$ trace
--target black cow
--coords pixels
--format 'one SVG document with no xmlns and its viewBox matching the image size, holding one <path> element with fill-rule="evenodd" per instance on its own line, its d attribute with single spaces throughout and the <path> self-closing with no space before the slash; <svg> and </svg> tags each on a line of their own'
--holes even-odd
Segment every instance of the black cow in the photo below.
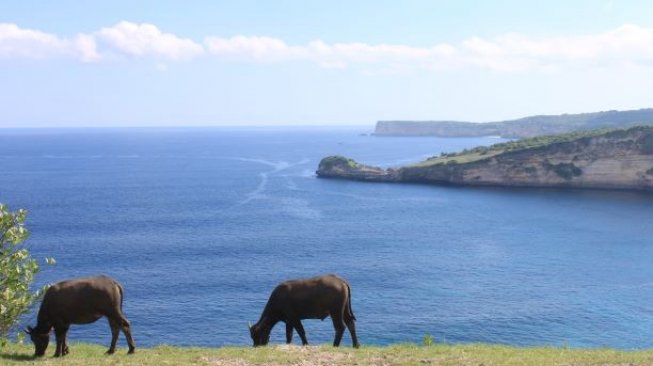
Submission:
<svg viewBox="0 0 653 366">
<path fill-rule="evenodd" d="M 39 310 L 36 328 L 28 327 L 26 331 L 30 336 L 35 348 L 35 357 L 39 357 L 44 355 L 48 345 L 50 332 L 53 327 L 57 343 L 55 357 L 66 355 L 69 351 L 66 340 L 66 334 L 71 324 L 86 324 L 94 322 L 103 316 L 108 318 L 112 333 L 112 339 L 108 354 L 114 353 L 116 344 L 120 329 L 125 334 L 129 347 L 128 353 L 133 353 L 135 348 L 130 329 L 130 324 L 122 313 L 123 288 L 117 281 L 105 276 L 94 277 L 62 281 L 50 287 L 45 294 Z"/>
<path fill-rule="evenodd" d="M 278 285 L 273 291 L 258 322 L 249 329 L 255 347 L 269 343 L 269 336 L 272 329 L 280 320 L 286 323 L 286 343 L 292 342 L 293 327 L 301 338 L 303 345 L 308 345 L 301 319 L 319 319 L 324 320 L 327 316 L 331 316 L 336 333 L 333 346 L 338 347 L 341 341 L 345 326 L 349 329 L 354 347 L 359 348 L 355 327 L 355 318 L 351 305 L 351 291 L 347 281 L 335 275 L 326 275 L 312 278 L 286 281 Z"/>
</svg>

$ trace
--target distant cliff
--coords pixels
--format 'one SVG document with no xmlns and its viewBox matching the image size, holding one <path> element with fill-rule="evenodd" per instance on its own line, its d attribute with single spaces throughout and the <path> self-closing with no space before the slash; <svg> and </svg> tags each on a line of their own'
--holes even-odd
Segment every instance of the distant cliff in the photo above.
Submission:
<svg viewBox="0 0 653 366">
<path fill-rule="evenodd" d="M 350 159 L 338 156 L 323 158 L 316 173 L 320 177 L 382 182 L 416 182 L 421 183 L 490 186 L 555 187 L 653 190 L 653 126 L 640 126 L 622 130 L 597 130 L 527 139 L 471 149 L 455 154 L 443 154 L 420 163 L 387 170 L 360 164 Z"/>
<path fill-rule="evenodd" d="M 589 130 L 601 128 L 626 128 L 638 125 L 653 125 L 653 108 L 627 111 L 607 111 L 594 113 L 532 116 L 513 120 L 481 123 L 452 121 L 378 121 L 374 134 L 381 136 L 428 136 L 451 137 L 500 136 L 507 138 L 521 138 L 563 133 L 582 130 Z"/>
</svg>

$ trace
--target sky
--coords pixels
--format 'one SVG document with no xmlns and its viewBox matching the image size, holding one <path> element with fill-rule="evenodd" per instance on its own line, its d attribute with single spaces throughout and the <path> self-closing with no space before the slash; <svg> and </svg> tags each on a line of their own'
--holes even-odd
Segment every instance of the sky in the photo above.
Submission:
<svg viewBox="0 0 653 366">
<path fill-rule="evenodd" d="M 383 0 L 169 1 L 47 1 L 0 1 L 0 127 L 214 126 L 327 125 L 372 125 L 379 120 L 436 120 L 495 121 L 539 114 L 556 114 L 635 109 L 653 107 L 653 1 L 604 0 L 494 1 Z"/>
</svg>

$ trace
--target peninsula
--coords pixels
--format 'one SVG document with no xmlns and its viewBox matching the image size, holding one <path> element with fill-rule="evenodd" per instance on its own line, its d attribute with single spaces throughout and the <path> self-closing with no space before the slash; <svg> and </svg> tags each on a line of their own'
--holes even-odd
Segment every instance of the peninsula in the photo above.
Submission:
<svg viewBox="0 0 653 366">
<path fill-rule="evenodd" d="M 488 147 L 478 147 L 460 152 L 435 156 L 416 164 L 387 169 L 364 165 L 342 156 L 332 156 L 322 159 L 316 172 L 319 177 L 381 182 L 400 182 L 484 186 L 543 187 L 560 187 L 614 189 L 653 190 L 653 126 L 638 126 L 627 129 L 581 131 L 564 134 L 531 138 L 496 144 Z"/>
<path fill-rule="evenodd" d="M 601 128 L 626 128 L 638 125 L 653 125 L 653 109 L 640 109 L 625 111 L 607 111 L 591 113 L 531 116 L 513 120 L 480 123 L 474 122 L 448 121 L 381 121 L 377 122 L 374 135 L 379 136 L 422 136 L 457 137 L 500 136 L 506 138 L 522 138 L 563 133 L 581 130 L 589 130 Z"/>
</svg>

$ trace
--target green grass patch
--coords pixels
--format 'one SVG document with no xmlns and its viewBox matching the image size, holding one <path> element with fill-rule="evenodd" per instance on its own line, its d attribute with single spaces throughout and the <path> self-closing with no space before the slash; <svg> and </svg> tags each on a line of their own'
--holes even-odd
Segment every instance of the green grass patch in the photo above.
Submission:
<svg viewBox="0 0 653 366">
<path fill-rule="evenodd" d="M 627 352 L 608 349 L 578 349 L 546 347 L 542 348 L 519 348 L 504 346 L 478 344 L 460 345 L 445 345 L 432 343 L 424 346 L 405 344 L 382 347 L 363 347 L 355 350 L 349 347 L 334 348 L 330 346 L 313 346 L 305 347 L 284 345 L 254 348 L 249 347 L 198 348 L 162 346 L 151 348 L 137 348 L 136 353 L 128 356 L 125 347 L 119 348 L 115 355 L 104 355 L 107 347 L 87 344 L 70 344 L 70 354 L 62 358 L 52 358 L 50 349 L 45 357 L 35 360 L 31 358 L 33 351 L 32 345 L 22 345 L 10 344 L 0 350 L 0 365 L 63 365 L 70 366 L 93 365 L 141 365 L 145 366 L 176 365 L 223 365 L 238 366 L 261 365 L 301 365 L 324 366 L 357 365 L 361 366 L 376 365 L 449 365 L 522 366 L 573 365 L 577 366 L 622 365 L 653 365 L 653 350 Z"/>
</svg>

